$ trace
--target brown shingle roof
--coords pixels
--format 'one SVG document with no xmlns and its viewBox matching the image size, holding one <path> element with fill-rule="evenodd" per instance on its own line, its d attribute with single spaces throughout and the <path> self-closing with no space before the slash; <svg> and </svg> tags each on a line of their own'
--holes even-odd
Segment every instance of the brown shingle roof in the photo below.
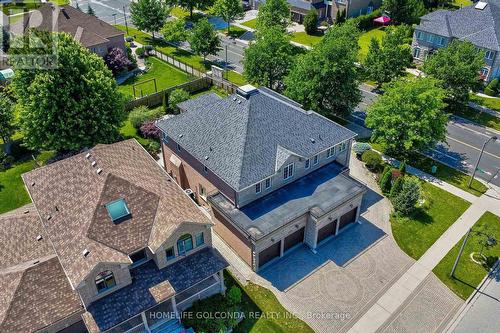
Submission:
<svg viewBox="0 0 500 333">
<path fill-rule="evenodd" d="M 50 325 L 74 313 L 83 311 L 78 295 L 72 290 L 41 223 L 34 206 L 30 204 L 0 216 L 0 332 L 19 333 L 33 332 Z M 37 240 L 38 235 L 42 236 L 42 240 Z"/>
<path fill-rule="evenodd" d="M 131 263 L 128 257 L 132 248 L 143 248 L 149 246 L 154 253 L 181 223 L 188 222 L 212 224 L 207 218 L 136 141 L 134 139 L 108 145 L 99 145 L 88 151 L 89 157 L 84 153 L 32 171 L 23 175 L 23 179 L 37 209 L 42 217 L 43 223 L 69 279 L 74 286 L 78 285 L 99 262 Z M 114 198 L 120 193 L 126 197 L 133 218 L 115 228 L 105 210 L 103 198 Z M 154 215 L 150 213 L 154 207 L 149 198 L 160 198 Z M 132 240 L 133 246 L 126 246 L 127 240 Z M 91 251 L 87 256 L 83 256 L 83 250 Z M 100 236 L 96 236 L 96 231 L 103 232 Z M 134 193 L 142 193 L 132 198 Z M 97 169 L 103 170 L 98 174 Z"/>
<path fill-rule="evenodd" d="M 35 11 L 25 16 L 24 20 L 20 20 L 18 24 L 14 24 L 14 31 L 18 32 L 23 31 L 29 27 L 36 27 L 36 29 L 59 32 L 65 32 L 71 35 L 83 45 L 89 47 L 107 42 L 109 38 L 125 34 L 111 25 L 100 20 L 96 17 L 84 13 L 69 5 L 58 7 L 48 4 L 44 4 Z M 57 27 L 53 28 L 55 20 L 57 23 Z"/>
</svg>

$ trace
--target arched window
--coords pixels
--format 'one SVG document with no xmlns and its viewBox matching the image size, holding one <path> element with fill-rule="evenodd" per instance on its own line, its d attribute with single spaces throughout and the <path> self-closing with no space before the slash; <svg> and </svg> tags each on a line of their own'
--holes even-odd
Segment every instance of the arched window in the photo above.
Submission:
<svg viewBox="0 0 500 333">
<path fill-rule="evenodd" d="M 193 243 L 192 236 L 189 234 L 185 234 L 181 236 L 177 242 L 178 251 L 179 255 L 185 254 L 187 252 L 193 249 Z"/>
<path fill-rule="evenodd" d="M 115 286 L 116 282 L 113 274 L 111 271 L 107 270 L 100 273 L 96 276 L 95 281 L 96 286 L 99 293 L 103 292 Z"/>
</svg>

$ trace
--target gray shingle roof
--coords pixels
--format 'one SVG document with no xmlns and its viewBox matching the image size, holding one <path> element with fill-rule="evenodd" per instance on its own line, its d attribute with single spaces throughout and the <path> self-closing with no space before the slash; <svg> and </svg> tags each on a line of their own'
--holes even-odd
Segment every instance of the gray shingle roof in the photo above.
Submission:
<svg viewBox="0 0 500 333">
<path fill-rule="evenodd" d="M 286 151 L 302 157 L 311 157 L 319 152 L 355 136 L 355 133 L 334 122 L 314 112 L 301 109 L 298 104 L 265 88 L 260 88 L 246 99 L 236 94 L 215 101 L 213 97 L 201 96 L 192 102 L 193 107 L 177 116 L 159 121 L 158 126 L 161 130 L 233 188 L 238 191 L 274 174 Z"/>
<path fill-rule="evenodd" d="M 456 38 L 460 40 L 467 40 L 479 47 L 493 50 L 500 51 L 500 0 L 482 0 L 488 3 L 486 7 L 482 10 L 476 9 L 474 5 L 462 8 L 455 11 L 443 10 L 439 10 L 423 16 L 420 23 L 415 29 L 443 36 Z"/>
</svg>

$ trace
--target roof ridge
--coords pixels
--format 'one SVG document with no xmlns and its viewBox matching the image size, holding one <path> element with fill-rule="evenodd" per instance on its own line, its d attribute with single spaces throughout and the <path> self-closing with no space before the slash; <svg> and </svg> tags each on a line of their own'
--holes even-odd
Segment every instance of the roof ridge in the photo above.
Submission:
<svg viewBox="0 0 500 333">
<path fill-rule="evenodd" d="M 239 170 L 238 181 L 238 185 L 241 186 L 241 182 L 243 171 L 244 160 L 246 156 L 245 156 L 244 152 L 245 152 L 248 140 L 247 140 L 249 132 L 249 125 L 248 127 L 250 117 L 251 115 L 251 103 L 247 102 L 246 109 L 247 109 L 247 113 L 245 119 L 246 120 L 244 124 L 245 128 L 245 133 L 243 137 L 244 143 L 240 146 L 242 150 L 242 152 L 240 155 L 239 163 L 240 165 Z"/>
<path fill-rule="evenodd" d="M 13 304 L 13 300 L 15 299 L 16 294 L 18 291 L 22 281 L 26 274 L 27 269 L 23 270 L 19 279 L 11 295 L 12 295 L 12 298 L 10 299 L 9 304 L 7 308 L 4 313 L 3 319 L 0 322 L 0 329 L 8 316 L 9 313 L 12 309 Z"/>
</svg>

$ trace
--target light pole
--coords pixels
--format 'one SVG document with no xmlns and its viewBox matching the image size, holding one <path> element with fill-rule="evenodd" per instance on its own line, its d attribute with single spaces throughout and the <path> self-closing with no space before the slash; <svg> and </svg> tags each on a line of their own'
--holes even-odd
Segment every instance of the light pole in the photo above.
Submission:
<svg viewBox="0 0 500 333">
<path fill-rule="evenodd" d="M 114 13 L 112 15 L 114 19 L 114 24 L 116 27 L 117 22 L 116 24 L 116 15 L 118 14 Z"/>
<path fill-rule="evenodd" d="M 127 35 L 129 35 L 127 20 L 126 15 L 125 6 L 123 6 L 123 11 L 125 23 Z"/>
<path fill-rule="evenodd" d="M 496 141 L 497 139 L 497 137 L 495 136 L 491 136 L 493 137 L 488 138 L 483 144 L 481 151 L 479 155 L 476 163 L 471 177 L 469 181 L 468 186 L 470 189 L 473 180 L 475 176 L 477 170 L 486 145 L 491 141 Z"/>
<path fill-rule="evenodd" d="M 493 237 L 483 232 L 479 231 L 475 231 L 474 232 L 471 227 L 465 237 L 458 254 L 451 271 L 450 275 L 453 279 L 454 278 L 454 274 L 458 265 L 459 261 L 467 242 L 470 235 L 473 232 L 477 235 L 486 237 L 487 238 L 486 243 L 488 246 L 493 246 L 497 244 L 497 240 Z M 481 251 L 481 254 L 484 248 L 484 243 L 483 243 Z"/>
</svg>

